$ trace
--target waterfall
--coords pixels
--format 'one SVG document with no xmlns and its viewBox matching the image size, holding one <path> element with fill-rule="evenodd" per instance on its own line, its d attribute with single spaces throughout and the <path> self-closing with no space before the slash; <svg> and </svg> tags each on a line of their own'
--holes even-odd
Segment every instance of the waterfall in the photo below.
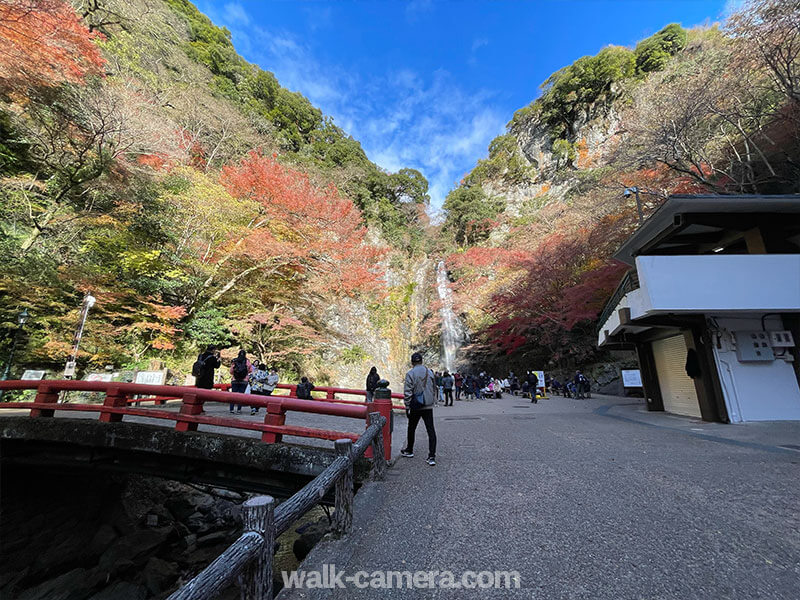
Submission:
<svg viewBox="0 0 800 600">
<path fill-rule="evenodd" d="M 441 301 L 442 337 L 444 364 L 444 368 L 451 372 L 456 365 L 456 354 L 462 343 L 464 336 L 464 330 L 460 321 L 453 311 L 452 293 L 444 261 L 440 261 L 437 266 L 437 288 L 439 297 Z"/>
</svg>

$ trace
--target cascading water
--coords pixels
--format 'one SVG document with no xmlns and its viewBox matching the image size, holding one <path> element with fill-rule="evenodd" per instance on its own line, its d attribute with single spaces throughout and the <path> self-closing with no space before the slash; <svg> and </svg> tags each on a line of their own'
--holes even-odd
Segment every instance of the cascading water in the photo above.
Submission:
<svg viewBox="0 0 800 600">
<path fill-rule="evenodd" d="M 437 290 L 441 302 L 442 336 L 444 368 L 451 372 L 456 365 L 456 356 L 464 338 L 464 329 L 460 321 L 453 311 L 452 293 L 444 261 L 440 261 L 437 266 Z"/>
</svg>

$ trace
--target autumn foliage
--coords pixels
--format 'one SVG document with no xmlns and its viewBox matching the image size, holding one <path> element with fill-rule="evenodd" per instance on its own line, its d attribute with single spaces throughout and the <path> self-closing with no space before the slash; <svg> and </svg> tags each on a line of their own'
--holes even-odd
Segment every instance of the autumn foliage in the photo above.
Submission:
<svg viewBox="0 0 800 600">
<path fill-rule="evenodd" d="M 61 0 L 3 0 L 0 4 L 0 88 L 17 89 L 29 87 L 53 86 L 62 83 L 81 83 L 88 74 L 99 73 L 105 61 L 94 42 L 100 35 L 91 31 L 82 23 L 69 3 Z"/>
<path fill-rule="evenodd" d="M 252 152 L 237 165 L 223 169 L 222 181 L 232 196 L 256 202 L 259 211 L 243 236 L 229 246 L 227 255 L 247 268 L 272 273 L 283 272 L 288 277 L 302 277 L 304 292 L 348 294 L 369 290 L 379 282 L 379 261 L 386 251 L 365 242 L 367 231 L 362 222 L 361 213 L 349 199 L 340 195 L 333 185 L 320 189 L 313 185 L 306 174 L 281 165 L 275 160 L 256 152 Z"/>
</svg>

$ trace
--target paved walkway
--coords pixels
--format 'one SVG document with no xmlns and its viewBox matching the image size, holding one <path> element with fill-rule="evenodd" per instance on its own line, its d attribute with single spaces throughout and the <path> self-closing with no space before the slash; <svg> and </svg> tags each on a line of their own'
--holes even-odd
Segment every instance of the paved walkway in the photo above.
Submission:
<svg viewBox="0 0 800 600">
<path fill-rule="evenodd" d="M 718 425 L 646 411 L 637 399 L 600 397 L 585 401 L 555 397 L 535 404 L 513 397 L 437 408 L 438 466 L 425 465 L 426 436 L 420 423 L 415 459 L 399 459 L 384 482 L 365 485 L 356 497 L 354 531 L 342 540 L 326 540 L 317 546 L 302 567 L 306 573 L 331 563 L 350 576 L 359 571 L 394 570 L 453 571 L 458 582 L 463 571 L 519 571 L 520 589 L 429 589 L 359 590 L 352 584 L 337 590 L 283 590 L 278 600 L 314 598 L 438 598 L 637 599 L 800 598 L 800 452 L 782 446 L 800 445 L 800 423 Z M 396 419 L 396 434 L 401 438 L 406 420 Z"/>
</svg>

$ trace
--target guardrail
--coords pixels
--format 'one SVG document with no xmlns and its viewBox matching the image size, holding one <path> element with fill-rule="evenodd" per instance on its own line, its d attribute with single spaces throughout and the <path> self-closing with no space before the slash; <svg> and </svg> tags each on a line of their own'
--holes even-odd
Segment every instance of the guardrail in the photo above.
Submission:
<svg viewBox="0 0 800 600">
<path fill-rule="evenodd" d="M 216 597 L 238 579 L 242 600 L 272 600 L 272 561 L 275 538 L 287 530 L 289 526 L 319 502 L 322 497 L 335 485 L 335 495 L 334 530 L 339 535 L 344 535 L 351 529 L 353 513 L 353 463 L 371 446 L 373 457 L 373 479 L 383 479 L 386 467 L 386 461 L 382 451 L 383 445 L 382 433 L 387 424 L 386 416 L 374 412 L 369 415 L 370 425 L 354 444 L 350 439 L 335 440 L 337 459 L 317 477 L 289 499 L 275 508 L 274 498 L 267 496 L 254 497 L 243 504 L 244 534 L 195 577 L 170 596 L 168 600 L 209 600 Z"/>
<path fill-rule="evenodd" d="M 391 434 L 389 424 L 392 408 L 390 399 L 375 398 L 372 403 L 347 404 L 317 400 L 307 400 L 286 396 L 262 396 L 203 389 L 193 387 L 63 380 L 27 381 L 0 381 L 0 390 L 37 390 L 34 402 L 1 402 L 0 409 L 29 409 L 31 418 L 53 417 L 55 411 L 97 412 L 102 422 L 120 422 L 125 415 L 175 421 L 176 431 L 197 431 L 199 424 L 238 430 L 260 431 L 262 442 L 271 443 L 281 442 L 284 435 L 331 440 L 346 439 L 357 440 L 358 436 L 352 433 L 298 426 L 286 425 L 286 412 L 301 412 L 362 419 L 368 423 L 368 414 L 375 411 L 387 419 L 383 434 L 384 456 L 391 457 Z M 204 402 L 231 403 L 267 409 L 263 423 L 240 419 L 203 415 Z M 130 406 L 130 397 L 140 395 L 153 395 L 157 397 L 181 399 L 182 403 L 178 411 Z M 105 393 L 104 404 L 74 403 L 59 403 L 60 393 L 72 391 L 95 392 Z"/>
</svg>

